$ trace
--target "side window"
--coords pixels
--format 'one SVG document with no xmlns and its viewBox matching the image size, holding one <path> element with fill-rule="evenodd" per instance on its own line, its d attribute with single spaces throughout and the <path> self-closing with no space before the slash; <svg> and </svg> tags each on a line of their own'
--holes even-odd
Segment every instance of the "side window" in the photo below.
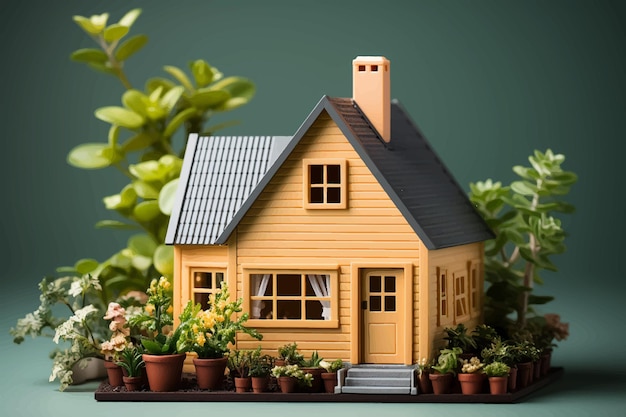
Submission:
<svg viewBox="0 0 626 417">
<path fill-rule="evenodd" d="M 221 284 L 225 278 L 225 270 L 212 270 L 194 269 L 192 273 L 192 295 L 194 302 L 202 305 L 202 309 L 206 309 L 209 308 L 209 297 L 221 288 Z"/>
</svg>

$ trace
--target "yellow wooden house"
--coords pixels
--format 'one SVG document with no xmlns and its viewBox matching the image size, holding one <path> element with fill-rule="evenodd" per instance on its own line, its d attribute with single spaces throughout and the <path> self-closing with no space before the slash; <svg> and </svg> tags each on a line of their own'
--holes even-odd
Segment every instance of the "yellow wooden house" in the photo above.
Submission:
<svg viewBox="0 0 626 417">
<path fill-rule="evenodd" d="M 205 304 L 222 281 L 227 282 L 234 297 L 243 298 L 244 310 L 251 314 L 247 326 L 256 328 L 265 336 L 261 342 L 240 334 L 236 347 L 255 349 L 260 343 L 265 351 L 275 355 L 277 347 L 294 341 L 306 355 L 315 349 L 326 359 L 340 358 L 352 364 L 411 364 L 423 357 L 432 357 L 441 344 L 443 329 L 463 322 L 470 328 L 481 322 L 483 287 L 483 241 L 494 237 L 459 186 L 402 107 L 390 98 L 390 63 L 383 57 L 357 57 L 353 62 L 353 98 L 322 97 L 293 136 L 189 137 L 176 203 L 165 242 L 175 246 L 174 301 L 176 317 L 189 299 Z"/>
</svg>

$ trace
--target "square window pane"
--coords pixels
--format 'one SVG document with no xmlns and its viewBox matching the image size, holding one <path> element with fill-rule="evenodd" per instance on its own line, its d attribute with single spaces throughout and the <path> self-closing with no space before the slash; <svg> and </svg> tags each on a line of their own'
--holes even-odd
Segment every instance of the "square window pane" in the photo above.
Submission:
<svg viewBox="0 0 626 417">
<path fill-rule="evenodd" d="M 388 312 L 396 311 L 396 297 L 394 296 L 385 296 L 385 311 L 390 311 Z"/>
<path fill-rule="evenodd" d="M 370 296 L 370 298 L 369 303 L 370 301 L 369 311 L 380 311 L 382 310 L 381 301 L 381 296 Z"/>
<path fill-rule="evenodd" d="M 326 297 L 330 296 L 330 289 L 326 286 L 330 284 L 329 275 L 325 274 L 307 274 L 305 277 L 306 292 L 306 296 L 313 297 Z M 313 285 L 311 282 L 312 280 L 317 289 L 318 287 L 319 294 L 316 294 Z"/>
<path fill-rule="evenodd" d="M 205 310 L 209 308 L 209 294 L 207 293 L 195 293 L 194 296 L 194 302 L 197 304 L 201 304 L 203 310 Z"/>
<path fill-rule="evenodd" d="M 369 292 L 376 293 L 380 293 L 381 291 L 381 276 L 370 276 L 369 288 Z"/>
<path fill-rule="evenodd" d="M 327 184 L 340 184 L 341 182 L 341 166 L 339 165 L 329 165 L 325 168 L 327 168 Z"/>
<path fill-rule="evenodd" d="M 260 304 L 260 315 L 259 319 L 265 319 L 270 320 L 274 317 L 273 310 L 273 304 L 272 300 L 271 300 L 256 300 L 252 302 L 256 302 L 258 301 Z"/>
<path fill-rule="evenodd" d="M 385 276 L 385 292 L 394 293 L 396 292 L 396 277 L 394 276 Z"/>
<path fill-rule="evenodd" d="M 324 203 L 324 189 L 321 187 L 311 187 L 310 190 L 310 194 L 309 199 L 310 203 Z"/>
<path fill-rule="evenodd" d="M 301 309 L 301 302 L 297 300 L 278 300 L 277 303 L 278 316 L 277 319 L 296 319 L 298 320 L 302 318 Z"/>
<path fill-rule="evenodd" d="M 308 320 L 323 320 L 322 313 L 322 305 L 320 301 L 314 300 L 310 300 L 305 302 L 305 306 L 306 318 Z"/>
<path fill-rule="evenodd" d="M 251 284 L 251 289 L 252 295 L 259 296 L 273 296 L 273 275 L 269 274 L 250 274 Z M 265 286 L 265 291 L 263 291 L 263 286 Z"/>
<path fill-rule="evenodd" d="M 327 190 L 327 203 L 341 203 L 341 189 L 337 187 L 328 187 Z"/>
<path fill-rule="evenodd" d="M 282 274 L 277 276 L 277 296 L 302 296 L 301 279 L 301 275 L 297 274 Z"/>
<path fill-rule="evenodd" d="M 323 170 L 324 166 L 322 165 L 309 165 L 310 184 L 322 184 L 324 183 L 323 178 Z"/>
<path fill-rule="evenodd" d="M 213 288 L 212 285 L 212 273 L 210 272 L 195 272 L 194 275 L 194 288 L 206 288 L 210 289 Z"/>
</svg>

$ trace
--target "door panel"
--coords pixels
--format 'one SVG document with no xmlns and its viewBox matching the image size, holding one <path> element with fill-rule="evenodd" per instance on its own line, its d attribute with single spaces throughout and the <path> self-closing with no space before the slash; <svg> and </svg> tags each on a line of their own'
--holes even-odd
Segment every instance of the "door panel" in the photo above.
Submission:
<svg viewBox="0 0 626 417">
<path fill-rule="evenodd" d="M 403 363 L 402 348 L 404 341 L 404 337 L 402 321 L 404 308 L 402 294 L 398 292 L 403 286 L 403 269 L 372 270 L 367 269 L 361 272 L 362 339 L 362 363 L 380 363 L 384 364 Z"/>
</svg>

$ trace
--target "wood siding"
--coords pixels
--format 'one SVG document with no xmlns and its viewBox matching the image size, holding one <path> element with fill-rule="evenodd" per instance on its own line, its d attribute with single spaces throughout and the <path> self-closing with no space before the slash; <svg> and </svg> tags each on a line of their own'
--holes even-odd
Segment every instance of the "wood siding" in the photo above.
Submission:
<svg viewBox="0 0 626 417">
<path fill-rule="evenodd" d="M 315 349 L 326 359 L 340 358 L 354 362 L 359 353 L 354 351 L 356 333 L 351 313 L 353 306 L 352 279 L 359 279 L 353 276 L 351 265 L 357 263 L 361 266 L 397 265 L 399 269 L 408 263 L 418 265 L 420 243 L 417 236 L 336 125 L 326 113 L 322 113 L 242 220 L 237 230 L 237 295 L 245 299 L 244 288 L 245 271 L 261 268 L 316 270 L 323 264 L 338 271 L 339 305 L 337 328 L 307 328 L 303 326 L 290 328 L 259 328 L 264 335 L 262 345 L 265 350 L 274 354 L 277 347 L 295 341 L 307 356 Z M 314 159 L 346 159 L 348 168 L 348 204 L 346 209 L 303 209 L 303 166 L 302 159 Z M 245 336 L 239 336 L 238 348 L 255 348 L 259 343 Z M 416 277 L 410 277 L 417 284 Z"/>
</svg>

